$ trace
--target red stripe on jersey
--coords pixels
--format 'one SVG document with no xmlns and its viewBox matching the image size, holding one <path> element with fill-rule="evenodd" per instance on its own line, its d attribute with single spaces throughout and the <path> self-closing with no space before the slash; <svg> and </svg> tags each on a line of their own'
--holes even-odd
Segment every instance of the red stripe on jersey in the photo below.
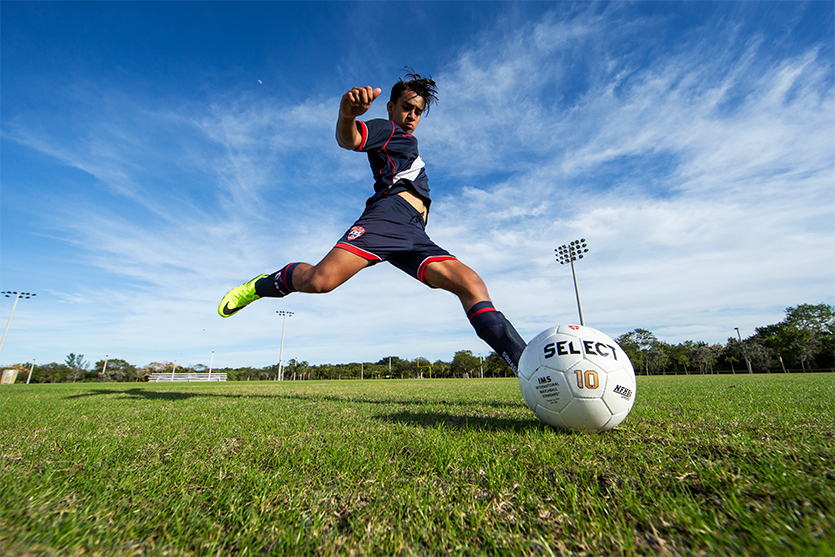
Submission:
<svg viewBox="0 0 835 557">
<path fill-rule="evenodd" d="M 387 145 L 393 137 L 396 131 L 395 125 L 392 120 L 392 131 L 388 139 L 385 144 L 381 147 L 379 151 L 384 153 L 392 170 L 392 186 L 394 183 L 394 178 L 397 170 L 386 149 Z M 383 173 L 383 168 L 380 171 L 381 176 Z"/>
<path fill-rule="evenodd" d="M 390 136 L 386 142 L 381 148 L 381 150 L 385 150 L 385 149 L 390 141 L 393 137 L 395 133 L 396 130 L 394 122 L 392 120 L 392 130 Z"/>
<path fill-rule="evenodd" d="M 367 127 L 363 121 L 357 121 L 360 127 L 360 130 L 362 137 L 361 143 L 357 150 L 361 150 L 364 148 L 368 138 L 368 132 Z"/>
<path fill-rule="evenodd" d="M 357 247 L 343 242 L 340 242 L 335 245 L 335 247 L 343 249 L 361 257 L 369 261 L 382 261 L 382 258 L 370 252 L 361 249 Z"/>
<path fill-rule="evenodd" d="M 422 262 L 418 270 L 417 276 L 418 280 L 427 284 L 424 278 L 425 270 L 426 266 L 431 263 L 437 261 L 456 260 L 455 256 L 434 256 L 426 259 Z"/>
</svg>

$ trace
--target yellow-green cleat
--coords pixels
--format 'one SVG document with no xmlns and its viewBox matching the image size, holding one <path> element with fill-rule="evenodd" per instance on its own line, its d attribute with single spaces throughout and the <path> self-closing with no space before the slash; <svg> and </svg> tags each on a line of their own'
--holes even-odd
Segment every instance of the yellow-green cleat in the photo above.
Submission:
<svg viewBox="0 0 835 557">
<path fill-rule="evenodd" d="M 218 312 L 220 316 L 225 318 L 234 314 L 252 302 L 261 298 L 256 292 L 255 287 L 256 280 L 270 276 L 266 274 L 262 274 L 241 285 L 234 288 L 228 292 L 222 299 L 218 308 Z"/>
</svg>

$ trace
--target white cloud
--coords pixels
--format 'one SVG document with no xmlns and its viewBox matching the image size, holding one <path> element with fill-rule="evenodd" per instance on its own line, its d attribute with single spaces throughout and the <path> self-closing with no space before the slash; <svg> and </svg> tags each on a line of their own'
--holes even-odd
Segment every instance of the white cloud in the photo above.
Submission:
<svg viewBox="0 0 835 557">
<path fill-rule="evenodd" d="M 657 327 L 674 342 L 698 330 L 710 341 L 723 341 L 726 330 L 743 320 L 748 329 L 779 320 L 784 306 L 832 299 L 835 217 L 833 202 L 833 90 L 828 76 L 832 65 L 816 48 L 770 66 L 759 63 L 765 43 L 752 40 L 740 58 L 717 61 L 707 55 L 708 41 L 632 72 L 626 89 L 602 81 L 570 109 L 547 113 L 545 103 L 528 108 L 526 101 L 477 85 L 490 76 L 499 81 L 498 91 L 512 91 L 513 74 L 537 66 L 541 71 L 523 82 L 534 89 L 550 71 L 557 80 L 564 71 L 531 46 L 535 37 L 551 32 L 541 23 L 533 35 L 519 30 L 514 45 L 496 45 L 495 51 L 512 53 L 486 60 L 477 68 L 468 52 L 448 79 L 452 96 L 466 86 L 466 93 L 451 102 L 458 125 L 432 128 L 442 142 L 441 171 L 477 188 L 458 196 L 442 196 L 436 204 L 433 236 L 467 248 L 473 266 L 485 274 L 489 284 L 507 279 L 508 269 L 518 277 L 512 303 L 525 308 L 520 324 L 557 322 L 574 312 L 570 278 L 559 282 L 560 309 L 543 302 L 543 285 L 553 285 L 568 271 L 540 258 L 559 244 L 581 236 L 589 238 L 593 253 L 578 266 L 588 311 L 615 333 L 639 326 Z M 511 178 L 492 183 L 489 174 L 500 172 L 509 157 Z M 535 161 L 526 167 L 506 153 L 528 152 Z M 757 84 L 742 97 L 730 99 L 749 83 Z M 529 114 L 535 114 L 539 126 L 524 125 Z M 474 137 L 476 149 L 464 147 Z M 471 161 L 451 160 L 454 154 Z M 496 98 L 506 102 L 495 109 Z"/>
</svg>

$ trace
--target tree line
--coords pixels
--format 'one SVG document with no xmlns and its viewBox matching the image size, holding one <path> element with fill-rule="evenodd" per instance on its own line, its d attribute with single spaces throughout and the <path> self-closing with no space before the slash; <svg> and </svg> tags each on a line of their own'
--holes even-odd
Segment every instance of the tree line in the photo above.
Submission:
<svg viewBox="0 0 835 557">
<path fill-rule="evenodd" d="M 614 339 L 628 355 L 637 375 L 772 372 L 835 370 L 835 308 L 828 304 L 802 304 L 786 309 L 786 317 L 779 323 L 756 328 L 754 334 L 744 339 L 729 337 L 724 345 L 689 340 L 678 344 L 671 344 L 657 338 L 649 330 L 637 328 Z M 276 380 L 280 372 L 285 380 L 428 378 L 509 377 L 513 375 L 507 363 L 493 351 L 483 359 L 466 349 L 455 353 L 451 363 L 440 360 L 431 363 L 426 357 L 409 360 L 395 356 L 385 357 L 376 362 L 314 365 L 293 359 L 281 368 L 278 363 L 260 368 L 248 367 L 211 369 L 212 373 L 226 373 L 229 381 Z M 62 363 L 37 364 L 29 363 L 8 366 L 18 369 L 17 383 L 50 383 L 103 381 L 130 382 L 146 382 L 152 373 L 205 373 L 210 370 L 202 364 L 191 367 L 178 367 L 176 363 L 158 361 L 139 368 L 121 359 L 100 360 L 91 364 L 80 354 L 70 353 Z"/>
<path fill-rule="evenodd" d="M 756 328 L 754 334 L 744 339 L 731 336 L 724 345 L 690 341 L 673 345 L 658 339 L 649 331 L 641 328 L 619 336 L 616 340 L 630 358 L 637 374 L 713 373 L 719 370 L 727 372 L 787 372 L 794 371 L 809 372 L 819 370 L 835 371 L 835 310 L 830 304 L 806 304 L 785 308 L 786 317 L 779 323 Z"/>
<path fill-rule="evenodd" d="M 229 381 L 277 380 L 279 372 L 287 380 L 344 379 L 378 379 L 496 377 L 509 377 L 513 375 L 507 363 L 494 352 L 484 357 L 474 356 L 470 350 L 456 352 L 451 363 L 440 360 L 431 363 L 427 358 L 403 359 L 396 356 L 387 357 L 375 362 L 362 362 L 342 364 L 324 364 L 316 365 L 294 359 L 289 360 L 280 370 L 278 363 L 263 367 L 213 368 L 211 373 L 225 373 Z M 17 383 L 51 383 L 108 381 L 125 382 L 144 382 L 154 373 L 208 373 L 210 369 L 200 363 L 192 367 L 180 366 L 172 362 L 152 363 L 139 368 L 121 359 L 99 360 L 91 365 L 81 354 L 70 353 L 62 363 L 37 364 L 28 363 L 9 366 L 18 370 Z"/>
</svg>

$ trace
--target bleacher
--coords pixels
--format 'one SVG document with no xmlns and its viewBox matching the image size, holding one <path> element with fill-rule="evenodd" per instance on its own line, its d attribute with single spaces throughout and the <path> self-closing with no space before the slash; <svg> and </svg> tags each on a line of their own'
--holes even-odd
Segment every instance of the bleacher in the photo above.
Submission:
<svg viewBox="0 0 835 557">
<path fill-rule="evenodd" d="M 227 381 L 227 373 L 168 373 L 152 373 L 149 377 L 149 382 L 214 382 Z"/>
</svg>

